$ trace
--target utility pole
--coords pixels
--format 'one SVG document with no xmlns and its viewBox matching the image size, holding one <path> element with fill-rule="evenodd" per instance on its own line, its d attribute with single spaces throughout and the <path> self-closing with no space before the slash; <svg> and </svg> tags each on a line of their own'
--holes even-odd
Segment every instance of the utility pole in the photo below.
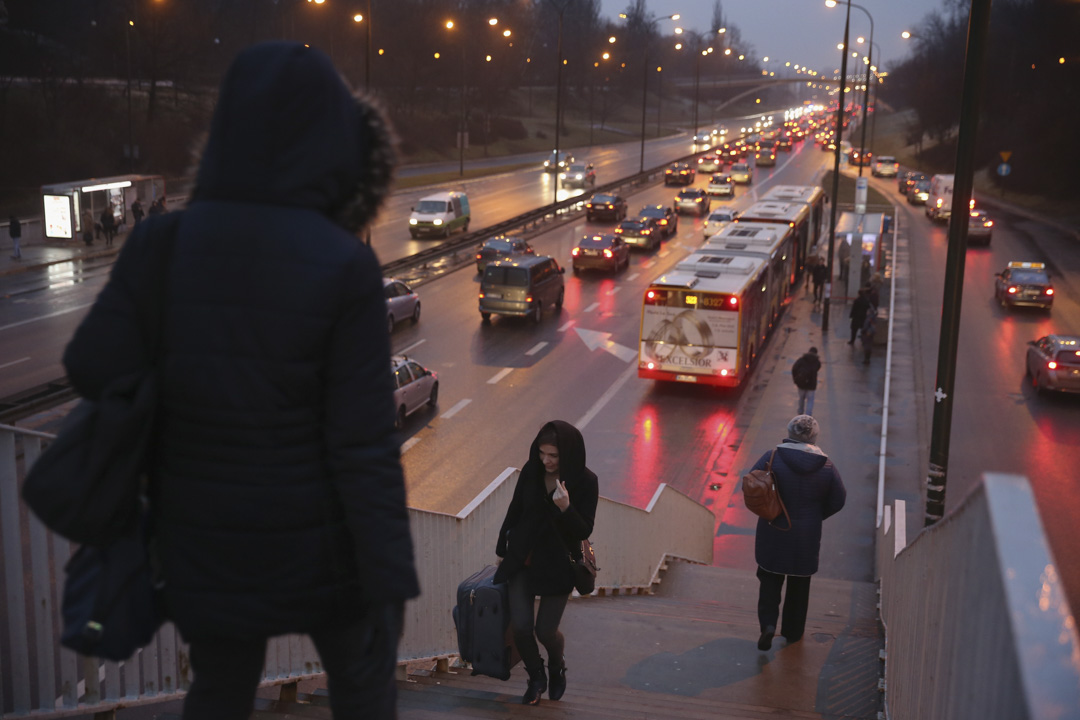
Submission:
<svg viewBox="0 0 1080 720">
<path fill-rule="evenodd" d="M 924 526 L 930 527 L 943 517 L 944 511 L 954 389 L 968 229 L 967 217 L 973 186 L 975 146 L 982 93 L 985 51 L 990 22 L 992 0 L 972 0 L 969 20 L 952 205 L 952 221 L 949 225 L 943 300 L 929 466 L 926 482 L 927 495 Z"/>
<path fill-rule="evenodd" d="M 822 331 L 823 335 L 829 331 L 830 305 L 830 298 L 834 275 L 834 248 L 838 209 L 839 173 L 845 102 L 845 94 L 850 18 L 851 0 L 848 1 L 843 41 L 843 50 L 841 68 L 838 107 L 836 119 L 836 146 L 834 158 L 833 183 L 831 202 L 831 214 L 828 244 L 828 257 L 827 261 L 828 277 L 825 288 L 823 303 Z"/>
</svg>

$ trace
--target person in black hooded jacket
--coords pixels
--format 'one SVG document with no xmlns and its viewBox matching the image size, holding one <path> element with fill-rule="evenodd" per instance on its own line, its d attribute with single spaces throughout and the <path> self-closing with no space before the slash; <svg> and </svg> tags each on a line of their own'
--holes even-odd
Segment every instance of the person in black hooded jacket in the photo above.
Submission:
<svg viewBox="0 0 1080 720">
<path fill-rule="evenodd" d="M 761 631 L 758 643 L 759 650 L 769 650 L 780 618 L 781 592 L 786 580 L 787 588 L 783 603 L 782 634 L 789 644 L 798 642 L 803 635 L 808 607 L 811 577 L 818 569 L 823 520 L 842 510 L 846 500 L 846 490 L 837 470 L 830 459 L 816 444 L 819 432 L 818 422 L 808 415 L 796 415 L 788 424 L 788 437 L 774 449 L 764 453 L 752 469 L 764 470 L 773 456 L 772 470 L 777 489 L 790 517 L 790 528 L 783 514 L 772 522 L 758 517 L 755 542 L 755 557 L 759 582 L 758 614 Z"/>
<path fill-rule="evenodd" d="M 529 459 L 520 472 L 514 494 L 500 530 L 496 553 L 502 559 L 494 578 L 495 582 L 509 582 L 510 616 L 517 648 L 529 674 L 529 684 L 523 699 L 524 704 L 536 705 L 546 690 L 552 700 L 560 700 L 566 688 L 566 668 L 563 655 L 565 640 L 558 628 L 574 584 L 570 555 L 581 557 L 581 541 L 591 536 L 598 502 L 598 478 L 587 466 L 584 439 L 576 427 L 563 421 L 551 421 L 543 426 L 531 445 Z M 549 683 L 537 643 L 537 639 L 547 649 L 550 678 Z M 538 595 L 541 601 L 534 617 L 535 599 Z"/>
<path fill-rule="evenodd" d="M 394 414 L 387 315 L 379 263 L 358 237 L 387 193 L 394 159 L 390 131 L 375 108 L 352 95 L 325 54 L 297 43 L 264 43 L 240 52 L 224 78 L 191 202 L 180 215 L 168 271 L 160 355 L 150 358 L 140 336 L 137 311 L 160 283 L 147 272 L 152 249 L 173 214 L 152 215 L 134 229 L 100 295 L 64 353 L 64 363 L 73 386 L 86 398 L 98 398 L 109 383 L 148 364 L 156 365 L 160 389 L 150 496 L 167 613 L 189 645 L 194 678 L 184 704 L 184 720 L 247 720 L 263 670 L 267 638 L 288 633 L 310 634 L 328 676 L 334 718 L 394 718 L 394 673 L 405 600 L 419 594 Z"/>
</svg>

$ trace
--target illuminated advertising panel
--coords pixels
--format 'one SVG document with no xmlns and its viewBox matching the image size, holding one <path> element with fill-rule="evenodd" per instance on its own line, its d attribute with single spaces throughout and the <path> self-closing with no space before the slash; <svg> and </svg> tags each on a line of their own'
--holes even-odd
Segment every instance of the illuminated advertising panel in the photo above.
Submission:
<svg viewBox="0 0 1080 720">
<path fill-rule="evenodd" d="M 71 200 L 69 195 L 44 195 L 44 216 L 46 237 L 71 239 L 73 235 Z"/>
</svg>

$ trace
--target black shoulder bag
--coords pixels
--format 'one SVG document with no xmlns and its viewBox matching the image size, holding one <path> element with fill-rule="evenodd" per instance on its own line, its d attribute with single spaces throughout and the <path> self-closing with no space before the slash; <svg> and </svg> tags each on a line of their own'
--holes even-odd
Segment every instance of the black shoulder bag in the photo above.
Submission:
<svg viewBox="0 0 1080 720">
<path fill-rule="evenodd" d="M 81 654 L 119 661 L 129 658 L 136 650 L 148 644 L 164 620 L 158 596 L 159 583 L 151 563 L 149 514 L 143 494 L 146 488 L 158 402 L 158 362 L 161 357 L 169 265 L 182 213 L 163 215 L 151 231 L 148 276 L 159 280 L 148 284 L 155 290 L 143 301 L 140 326 L 150 364 L 140 372 L 110 382 L 97 402 L 83 400 L 69 415 L 56 440 L 51 443 L 29 471 L 22 492 L 28 506 L 50 530 L 82 545 L 66 565 L 62 609 L 63 625 L 61 644 Z"/>
</svg>

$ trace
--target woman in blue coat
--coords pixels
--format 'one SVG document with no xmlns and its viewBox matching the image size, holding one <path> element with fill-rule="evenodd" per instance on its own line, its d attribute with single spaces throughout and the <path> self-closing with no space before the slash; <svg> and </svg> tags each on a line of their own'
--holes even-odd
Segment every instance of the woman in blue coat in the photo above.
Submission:
<svg viewBox="0 0 1080 720">
<path fill-rule="evenodd" d="M 143 346 L 138 312 L 163 284 L 151 274 L 153 252 L 171 216 L 151 216 L 132 231 L 102 292 L 65 352 L 64 365 L 79 394 L 94 399 L 109 383 L 150 363 L 156 365 L 160 384 L 156 450 L 150 491 L 168 615 L 189 645 L 194 678 L 184 706 L 184 720 L 245 720 L 250 716 L 269 637 L 290 633 L 310 634 L 327 672 L 335 718 L 393 718 L 394 672 L 404 601 L 419 594 L 394 417 L 387 315 L 378 261 L 357 236 L 387 194 L 393 159 L 389 130 L 376 110 L 352 95 L 325 54 L 297 43 L 266 43 L 243 51 L 233 63 L 223 82 L 191 203 L 181 214 L 168 269 L 160 356 Z"/>
<path fill-rule="evenodd" d="M 799 641 L 803 635 L 808 607 L 811 575 L 817 573 L 823 521 L 843 508 L 846 498 L 846 491 L 840 476 L 831 460 L 816 444 L 820 428 L 815 418 L 799 414 L 788 423 L 788 436 L 776 448 L 772 468 L 779 494 L 790 516 L 790 528 L 784 515 L 771 522 L 759 517 L 756 531 L 755 554 L 760 582 L 758 612 L 761 633 L 758 644 L 760 650 L 769 650 L 778 625 L 782 589 L 786 580 L 787 590 L 784 600 L 781 633 L 790 644 Z M 774 453 L 771 449 L 761 457 L 752 469 L 765 469 Z"/>
</svg>

